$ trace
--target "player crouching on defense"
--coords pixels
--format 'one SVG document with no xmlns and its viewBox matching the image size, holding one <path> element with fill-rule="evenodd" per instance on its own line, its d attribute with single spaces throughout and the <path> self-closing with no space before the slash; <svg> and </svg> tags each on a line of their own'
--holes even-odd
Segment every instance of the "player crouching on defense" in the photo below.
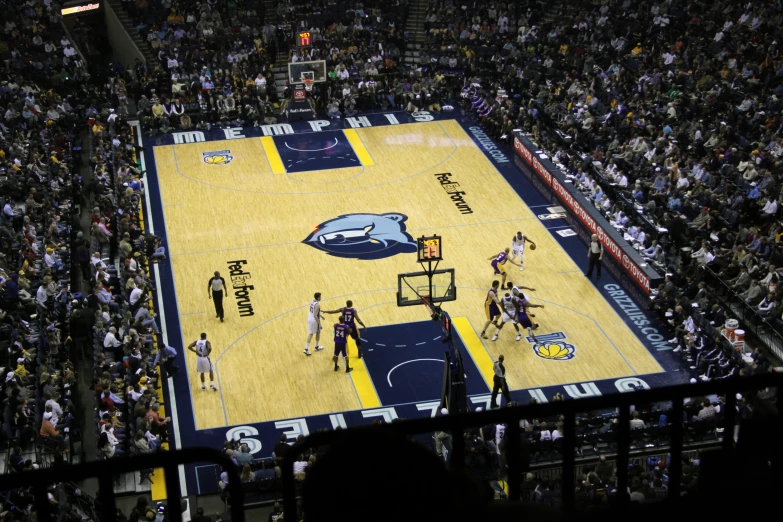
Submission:
<svg viewBox="0 0 783 522">
<path fill-rule="evenodd" d="M 509 255 L 511 249 L 507 247 L 504 251 L 488 258 L 491 262 L 492 267 L 495 275 L 502 275 L 501 285 L 505 286 L 507 275 L 505 265 L 507 261 L 517 266 L 521 266 L 510 258 Z"/>
<path fill-rule="evenodd" d="M 540 326 L 536 322 L 535 326 L 531 321 L 527 313 L 527 308 L 544 308 L 544 305 L 537 305 L 529 303 L 525 299 L 511 295 L 511 293 L 506 293 L 501 302 L 503 313 L 502 321 L 491 341 L 496 341 L 505 323 L 511 322 L 517 332 L 516 341 L 520 341 L 522 336 L 518 326 L 520 324 L 527 329 L 530 336 L 536 341 L 535 336 L 532 331 Z"/>
</svg>

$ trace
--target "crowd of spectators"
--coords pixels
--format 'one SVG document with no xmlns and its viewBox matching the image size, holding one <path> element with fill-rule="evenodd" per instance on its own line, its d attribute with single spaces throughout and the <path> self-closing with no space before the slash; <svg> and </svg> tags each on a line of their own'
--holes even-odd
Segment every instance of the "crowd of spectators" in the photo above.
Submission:
<svg viewBox="0 0 783 522">
<path fill-rule="evenodd" d="M 312 103 L 318 113 L 329 118 L 350 117 L 362 111 L 379 108 L 394 109 L 405 107 L 413 81 L 405 82 L 400 64 L 402 52 L 405 47 L 404 27 L 407 2 L 403 0 L 352 2 L 339 5 L 335 2 L 312 2 L 293 1 L 284 7 L 278 7 L 277 16 L 285 22 L 279 27 L 307 28 L 313 35 L 312 47 L 291 51 L 287 58 L 290 62 L 325 60 L 327 81 L 315 84 L 311 96 Z M 282 100 L 290 98 L 291 86 L 287 85 Z"/>
<path fill-rule="evenodd" d="M 13 473 L 68 464 L 77 458 L 73 449 L 82 441 L 81 417 L 95 405 L 82 404 L 77 376 L 81 354 L 71 338 L 71 318 L 82 305 L 80 281 L 73 253 L 89 241 L 75 219 L 82 192 L 80 135 L 84 127 L 87 101 L 96 88 L 72 43 L 62 29 L 59 8 L 49 1 L 29 0 L 25 2 L 0 1 L 4 16 L 0 33 L 0 50 L 5 64 L 0 76 L 0 206 L 0 369 L 4 411 L 0 436 L 7 450 L 5 473 Z M 82 519 L 72 509 L 83 498 L 72 485 L 62 483 L 48 489 L 50 505 L 62 520 Z M 4 492 L 1 516 L 8 520 L 36 520 L 29 489 Z"/>
<path fill-rule="evenodd" d="M 577 416 L 575 431 L 575 451 L 579 464 L 574 485 L 577 505 L 580 509 L 611 503 L 617 496 L 617 479 L 620 472 L 612 463 L 617 447 L 619 411 L 607 412 L 590 412 Z M 671 456 L 666 453 L 670 441 L 673 421 L 670 403 L 652 403 L 632 408 L 630 424 L 630 449 L 660 456 L 633 458 L 628 471 L 628 495 L 632 502 L 658 501 L 666 497 L 670 478 Z M 560 508 L 562 483 L 559 479 L 553 480 L 546 464 L 562 460 L 564 429 L 562 415 L 549 418 L 521 420 L 521 468 L 525 473 L 522 491 L 522 501 Z M 686 400 L 682 419 L 685 437 L 680 480 L 682 494 L 695 493 L 698 482 L 699 462 L 699 448 L 714 444 L 726 429 L 735 430 L 725 423 L 725 397 L 693 397 Z M 496 497 L 501 498 L 506 494 L 503 485 L 508 482 L 507 463 L 508 432 L 505 424 L 489 425 L 464 431 L 465 470 L 476 479 L 496 484 Z M 765 408 L 774 401 L 774 392 L 760 392 L 737 396 L 737 419 L 741 423 L 754 417 L 754 411 Z M 451 434 L 441 432 L 435 435 L 437 454 L 448 461 Z M 562 401 L 563 397 L 557 394 L 552 401 Z M 535 472 L 535 468 L 544 470 L 542 474 Z"/>
<path fill-rule="evenodd" d="M 276 28 L 263 23 L 263 10 L 260 4 L 251 0 L 232 2 L 198 2 L 187 0 L 167 2 L 125 2 L 139 35 L 148 42 L 150 50 L 157 59 L 156 63 L 136 64 L 135 76 L 126 88 L 126 95 L 132 96 L 145 127 L 158 129 L 204 127 L 208 124 L 238 120 L 262 122 L 278 100 L 274 82 L 267 82 L 276 53 Z"/>
<path fill-rule="evenodd" d="M 140 222 L 139 198 L 143 191 L 129 127 L 114 110 L 125 111 L 124 74 L 112 72 L 105 86 L 91 77 L 62 28 L 58 6 L 48 1 L 31 0 L 21 3 L 0 1 L 5 13 L 0 44 L 6 66 L 0 74 L 0 206 L 0 364 L 5 404 L 1 435 L 8 448 L 6 473 L 70 464 L 76 444 L 80 455 L 96 453 L 101 457 L 160 451 L 169 419 L 159 416 L 160 401 L 155 389 L 162 365 L 173 375 L 173 349 L 158 344 L 158 327 L 148 306 L 150 282 L 144 269 L 166 255 L 155 236 L 145 234 Z M 60 516 L 82 518 L 72 508 L 89 497 L 65 483 L 50 489 L 51 504 Z M 3 516 L 14 516 L 13 520 L 33 520 L 28 491 L 15 489 L 3 498 Z M 76 372 L 93 364 L 95 402 L 82 405 Z M 85 452 L 81 427 L 88 415 L 95 415 L 94 427 L 99 446 Z M 91 175 L 82 180 L 82 135 L 89 134 Z M 82 207 L 93 208 L 89 227 L 82 227 L 77 210 Z M 119 273 L 113 268 L 116 259 L 122 268 Z"/>
<path fill-rule="evenodd" d="M 135 157 L 140 150 L 123 118 L 130 115 L 132 100 L 147 130 L 265 123 L 284 116 L 289 90 L 279 99 L 272 70 L 284 53 L 287 61 L 326 60 L 328 81 L 316 85 L 310 97 L 317 111 L 334 119 L 377 107 L 435 111 L 461 94 L 463 104 L 496 140 L 510 141 L 512 129 L 524 129 L 649 260 L 667 274 L 651 305 L 671 327 L 674 350 L 691 368 L 693 377 L 705 380 L 767 371 L 770 363 L 760 349 L 740 358 L 717 332 L 727 317 L 726 297 L 737 296 L 776 326 L 783 326 L 782 245 L 778 209 L 781 204 L 779 122 L 783 69 L 776 39 L 782 17 L 776 5 L 668 1 L 634 4 L 627 0 L 601 0 L 573 6 L 526 3 L 432 2 L 426 18 L 427 41 L 420 64 L 409 71 L 401 66 L 405 2 L 336 3 L 291 1 L 277 3 L 274 25 L 255 1 L 136 0 L 124 3 L 159 62 L 114 70 L 105 86 L 94 86 L 64 33 L 51 2 L 31 0 L 23 4 L 0 1 L 7 14 L 2 39 L 7 67 L 0 75 L 0 179 L 3 211 L 0 217 L 0 360 L 5 398 L 3 434 L 10 446 L 9 469 L 17 471 L 67 463 L 74 430 L 76 366 L 81 358 L 93 361 L 98 451 L 103 459 L 164 450 L 170 418 L 160 415 L 162 378 L 176 373 L 174 349 L 163 345 L 154 311 L 149 265 L 165 258 L 165 248 L 143 229 L 139 205 L 145 189 Z M 616 472 L 604 459 L 614 451 L 617 416 L 597 413 L 578 419 L 578 450 L 601 457 L 601 462 L 576 483 L 577 501 L 585 505 L 605 503 L 615 494 Z M 466 468 L 483 480 L 504 478 L 505 429 L 499 424 L 465 432 Z M 562 442 L 561 418 L 523 421 L 523 458 L 529 464 L 557 460 Z M 246 445 L 228 447 L 247 491 L 263 492 L 279 479 L 278 465 L 289 444 L 282 439 L 271 462 L 254 461 Z M 666 462 L 638 463 L 628 470 L 631 500 L 644 501 L 663 497 L 669 480 Z M 672 423 L 666 408 L 654 405 L 633 413 L 631 443 L 664 445 Z M 707 440 L 722 429 L 721 402 L 700 398 L 685 406 L 689 441 Z M 561 483 L 537 481 L 529 474 L 523 488 L 526 500 L 557 505 Z M 91 177 L 83 185 L 77 173 L 81 158 L 73 142 L 89 120 Z M 73 203 L 92 207 L 89 231 L 72 229 Z M 287 53 L 296 28 L 311 29 L 313 48 Z M 695 485 L 699 463 L 687 461 L 680 481 L 686 492 Z M 297 459 L 297 479 L 302 480 L 318 456 L 306 453 Z M 751 415 L 753 401 L 743 397 L 738 407 L 741 419 Z M 443 432 L 438 440 L 443 457 L 451 435 Z"/>
<path fill-rule="evenodd" d="M 3 1 L 0 5 L 7 12 L 0 42 L 6 56 L 6 67 L 0 75 L 0 101 L 5 109 L 0 118 L 0 192 L 2 208 L 0 217 L 0 361 L 4 407 L 2 436 L 11 448 L 9 466 L 14 472 L 70 462 L 72 427 L 77 401 L 74 351 L 69 334 L 69 319 L 78 288 L 72 288 L 71 255 L 73 245 L 84 239 L 71 228 L 75 195 L 79 194 L 81 180 L 75 167 L 80 156 L 73 147 L 78 132 L 79 96 L 83 90 L 82 80 L 85 74 L 72 46 L 60 28 L 58 13 L 38 2 L 16 3 Z"/>
<path fill-rule="evenodd" d="M 213 125 L 258 125 L 284 118 L 291 95 L 291 84 L 279 95 L 273 71 L 275 64 L 287 73 L 287 62 L 325 60 L 328 80 L 317 83 L 307 97 L 314 110 L 334 118 L 355 115 L 358 111 L 373 108 L 406 107 L 411 98 L 429 99 L 429 105 L 438 106 L 438 92 L 421 92 L 420 87 L 429 88 L 430 80 L 425 84 L 415 78 L 400 78 L 398 64 L 404 44 L 403 33 L 405 2 L 398 0 L 343 4 L 332 1 L 303 2 L 298 0 L 278 2 L 274 13 L 264 13 L 261 6 L 249 0 L 226 3 L 182 1 L 176 2 L 141 2 L 147 5 L 140 9 L 137 2 L 125 2 L 140 36 L 146 40 L 159 62 L 152 64 L 136 64 L 136 76 L 123 78 L 122 90 L 133 97 L 144 128 L 165 132 L 171 129 L 207 128 Z M 312 48 L 291 50 L 295 29 L 310 29 L 312 36 Z"/>
<path fill-rule="evenodd" d="M 781 201 L 779 115 L 783 93 L 783 67 L 776 38 L 782 21 L 779 5 L 723 2 L 631 2 L 627 0 L 602 0 L 578 4 L 495 3 L 463 5 L 449 2 L 431 2 L 427 17 L 428 43 L 421 58 L 435 70 L 458 69 L 465 75 L 462 103 L 496 140 L 511 142 L 513 129 L 521 129 L 537 144 L 656 270 L 666 275 L 665 282 L 653 292 L 651 305 L 671 328 L 673 347 L 701 380 L 766 371 L 767 361 L 756 353 L 736 354 L 730 343 L 715 335 L 738 307 L 755 324 L 783 328 L 783 289 L 778 284 L 783 253 L 779 208 Z"/>
<path fill-rule="evenodd" d="M 290 440 L 284 433 L 277 444 L 275 444 L 271 460 L 255 460 L 248 445 L 238 440 L 228 440 L 224 445 L 224 452 L 237 468 L 246 498 L 256 498 L 281 491 L 282 463 L 290 448 L 290 444 L 303 439 L 302 434 L 295 440 Z M 303 481 L 309 468 L 316 462 L 318 451 L 309 450 L 302 454 L 298 455 L 294 463 L 294 475 L 298 485 Z M 218 485 L 223 499 L 230 502 L 227 488 L 229 477 L 228 473 L 224 470 L 220 474 Z M 273 498 L 278 498 L 276 494 Z"/>
<path fill-rule="evenodd" d="M 641 2 L 602 0 L 582 4 L 431 1 L 426 18 L 427 42 L 419 57 L 423 74 L 463 75 L 462 104 L 495 140 L 511 143 L 513 129 L 521 129 L 555 162 L 650 264 L 665 274 L 664 284 L 653 292 L 651 307 L 671 329 L 673 351 L 690 372 L 691 382 L 765 373 L 771 362 L 761 348 L 739 352 L 720 332 L 739 299 L 775 327 L 783 326 L 783 291 L 778 284 L 783 253 L 778 208 L 781 204 L 779 131 L 783 70 L 776 39 L 783 19 L 778 4 L 714 2 Z M 532 463 L 559 459 L 557 419 L 524 424 L 523 450 Z M 497 426 L 465 434 L 468 457 L 480 473 L 503 467 Z M 577 447 L 584 453 L 611 451 L 617 416 L 595 416 L 579 420 Z M 709 439 L 722 430 L 719 406 L 697 398 L 689 407 L 687 423 L 690 440 Z M 632 442 L 640 445 L 665 443 L 671 425 L 666 413 L 654 410 L 634 412 Z M 634 501 L 660 497 L 666 486 L 665 471 L 656 462 L 652 470 L 631 469 L 629 493 Z M 612 472 L 597 478 L 593 472 L 579 480 L 576 499 L 583 504 L 606 502 L 617 479 Z M 529 500 L 559 499 L 560 482 L 530 482 Z M 698 467 L 689 461 L 683 467 L 682 485 L 686 491 L 694 485 Z M 742 399 L 738 409 L 743 420 L 752 414 L 749 398 Z M 451 437 L 437 433 L 436 447 Z"/>
<path fill-rule="evenodd" d="M 96 426 L 100 456 L 110 459 L 117 456 L 152 453 L 164 449 L 170 418 L 159 415 L 162 398 L 157 392 L 161 379 L 161 365 L 171 376 L 177 371 L 172 362 L 177 353 L 173 348 L 164 346 L 159 338 L 160 331 L 151 303 L 154 284 L 149 275 L 149 265 L 165 258 L 165 249 L 159 246 L 158 237 L 145 233 L 142 223 L 140 200 L 144 191 L 136 161 L 137 149 L 129 126 L 113 124 L 118 121 L 113 110 L 109 109 L 102 114 L 92 114 L 90 166 L 93 172 L 92 183 L 85 187 L 87 194 L 94 207 L 90 216 L 93 242 L 89 251 L 82 250 L 81 267 L 85 284 L 90 288 L 85 308 L 73 321 L 80 323 L 74 337 L 84 344 L 94 361 L 93 389 L 98 407 Z"/>
</svg>

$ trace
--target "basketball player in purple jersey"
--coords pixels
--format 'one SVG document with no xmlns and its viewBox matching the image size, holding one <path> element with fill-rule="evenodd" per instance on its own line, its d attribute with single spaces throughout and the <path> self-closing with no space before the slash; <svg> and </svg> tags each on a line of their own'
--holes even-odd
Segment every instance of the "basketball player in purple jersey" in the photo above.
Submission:
<svg viewBox="0 0 783 522">
<path fill-rule="evenodd" d="M 498 289 L 501 283 L 497 280 L 492 281 L 492 287 L 488 292 L 484 303 L 487 320 L 481 334 L 482 338 L 487 339 L 486 331 L 490 324 L 492 324 L 496 327 L 498 327 L 497 321 L 501 316 L 501 312 L 499 307 L 500 301 L 498 297 Z"/>
<path fill-rule="evenodd" d="M 514 296 L 527 300 L 527 295 L 521 290 L 526 290 L 534 292 L 536 291 L 534 288 L 522 286 L 515 286 L 512 282 L 508 282 L 506 287 L 511 293 Z M 528 315 L 531 317 L 535 317 L 535 314 L 529 313 Z"/>
<path fill-rule="evenodd" d="M 366 331 L 366 326 L 359 317 L 357 311 L 353 308 L 353 304 L 351 300 L 347 300 L 345 307 L 330 311 L 325 311 L 322 313 L 330 314 L 339 313 L 343 316 L 346 325 L 350 326 L 350 335 L 354 340 L 356 344 L 358 352 L 358 358 L 362 358 L 361 343 L 361 339 L 355 323 L 358 322 Z"/>
<path fill-rule="evenodd" d="M 519 266 L 516 262 L 509 257 L 510 249 L 511 248 L 507 248 L 502 252 L 487 259 L 491 260 L 491 264 L 494 270 L 494 274 L 502 274 L 502 278 L 501 285 L 505 286 L 507 274 L 504 266 L 507 261 L 517 266 Z"/>
<path fill-rule="evenodd" d="M 533 334 L 533 330 L 538 329 L 540 325 L 537 323 L 533 324 L 527 311 L 530 308 L 544 308 L 544 305 L 536 305 L 531 303 L 524 298 L 520 297 L 518 300 L 518 316 L 517 318 L 518 324 L 527 329 L 531 337 L 536 341 L 535 335 Z"/>
<path fill-rule="evenodd" d="M 345 318 L 342 316 L 339 317 L 339 323 L 334 324 L 334 340 L 335 346 L 333 359 L 334 365 L 334 371 L 339 371 L 338 361 L 341 354 L 344 360 L 346 368 L 345 372 L 348 373 L 352 371 L 348 364 L 347 347 L 347 338 L 350 333 L 351 329 L 345 322 Z"/>
<path fill-rule="evenodd" d="M 532 330 L 538 327 L 537 323 L 534 327 L 526 312 L 527 308 L 542 308 L 545 306 L 531 304 L 522 298 L 511 295 L 511 293 L 506 293 L 501 302 L 502 307 L 504 311 L 502 321 L 491 341 L 496 341 L 505 323 L 511 322 L 517 332 L 516 342 L 521 340 L 521 333 L 518 327 L 519 324 L 528 329 L 528 333 L 536 340 Z"/>
</svg>

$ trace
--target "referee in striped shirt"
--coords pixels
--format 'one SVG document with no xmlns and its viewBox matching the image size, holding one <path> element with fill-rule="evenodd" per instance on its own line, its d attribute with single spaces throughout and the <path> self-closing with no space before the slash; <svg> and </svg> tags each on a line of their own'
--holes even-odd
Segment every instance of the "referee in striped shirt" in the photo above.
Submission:
<svg viewBox="0 0 783 522">
<path fill-rule="evenodd" d="M 495 362 L 493 366 L 494 375 L 493 378 L 493 391 L 492 391 L 490 408 L 498 408 L 497 399 L 498 391 L 501 391 L 508 404 L 511 400 L 510 393 L 506 380 L 506 373 L 504 365 L 504 356 L 501 354 Z"/>
<path fill-rule="evenodd" d="M 223 297 L 228 295 L 224 278 L 220 276 L 219 272 L 215 270 L 214 275 L 208 282 L 208 288 L 209 298 L 213 299 L 216 313 L 216 318 L 219 318 L 222 323 L 224 320 Z"/>
</svg>

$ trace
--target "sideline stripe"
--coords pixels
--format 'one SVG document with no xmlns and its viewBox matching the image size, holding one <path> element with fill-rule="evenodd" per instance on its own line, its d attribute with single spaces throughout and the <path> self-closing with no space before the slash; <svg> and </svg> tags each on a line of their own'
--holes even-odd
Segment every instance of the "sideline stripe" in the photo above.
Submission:
<svg viewBox="0 0 783 522">
<path fill-rule="evenodd" d="M 464 345 L 471 356 L 477 368 L 484 379 L 489 389 L 493 388 L 494 364 L 486 349 L 469 321 L 466 317 L 452 318 L 452 322 Z"/>
<path fill-rule="evenodd" d="M 260 138 L 262 146 L 267 156 L 271 169 L 274 174 L 286 174 L 286 171 L 273 139 L 271 136 L 265 136 Z"/>
<path fill-rule="evenodd" d="M 165 500 L 168 499 L 165 478 L 165 473 L 163 468 L 155 468 L 153 472 L 157 480 L 150 483 L 150 493 L 153 501 Z M 166 416 L 166 412 L 162 386 L 156 389 L 156 397 L 160 407 L 159 413 L 164 419 Z M 144 221 L 144 214 L 143 205 L 140 201 L 139 206 L 139 224 L 142 231 L 146 232 L 147 228 Z M 150 310 L 154 313 L 155 309 L 154 303 L 150 300 L 149 305 Z M 167 450 L 169 449 L 168 443 L 162 443 L 160 446 Z M 161 348 L 156 340 L 154 344 L 159 351 Z M 152 227 L 150 223 L 150 233 L 152 233 Z M 153 266 L 157 269 L 157 263 Z M 149 270 L 147 270 L 147 276 L 149 276 Z M 161 315 L 161 319 L 165 318 Z"/>
<path fill-rule="evenodd" d="M 353 149 L 363 166 L 374 165 L 374 162 L 372 158 L 357 133 L 355 129 L 344 129 L 343 132 Z"/>
<path fill-rule="evenodd" d="M 347 345 L 347 352 L 349 356 L 349 362 L 354 370 L 349 374 L 352 380 L 358 396 L 362 409 L 381 407 L 381 403 L 373 383 L 366 366 L 364 360 L 357 357 L 358 353 L 354 340 L 349 337 Z M 345 371 L 340 360 L 340 371 Z"/>
<path fill-rule="evenodd" d="M 174 435 L 174 446 L 176 450 L 182 448 L 182 441 L 179 427 L 177 403 L 173 383 L 173 378 L 169 377 L 167 381 L 170 410 Z M 157 468 L 155 471 L 156 483 L 151 485 L 151 495 L 154 500 L 167 499 L 168 495 L 165 486 L 164 474 L 162 468 Z M 163 343 L 168 345 L 167 326 L 161 291 L 156 291 L 158 313 L 160 318 Z M 154 235 L 154 227 L 149 189 L 144 191 L 146 210 L 147 208 L 149 220 L 146 230 Z M 181 496 L 185 498 L 188 494 L 184 465 L 179 465 L 178 470 Z M 144 146 L 140 124 L 136 123 L 130 126 L 135 127 L 138 144 Z M 158 263 L 152 265 L 156 281 L 159 285 L 161 280 Z M 142 170 L 147 171 L 143 152 L 137 159 Z M 144 187 L 148 187 L 146 171 L 143 177 Z M 143 209 L 139 216 L 143 223 L 144 215 Z M 162 492 L 158 489 L 152 489 L 157 485 L 162 488 Z M 165 412 L 162 400 L 161 401 L 161 410 Z M 158 393 L 162 394 L 162 382 Z M 164 398 L 160 394 L 159 399 Z"/>
</svg>

